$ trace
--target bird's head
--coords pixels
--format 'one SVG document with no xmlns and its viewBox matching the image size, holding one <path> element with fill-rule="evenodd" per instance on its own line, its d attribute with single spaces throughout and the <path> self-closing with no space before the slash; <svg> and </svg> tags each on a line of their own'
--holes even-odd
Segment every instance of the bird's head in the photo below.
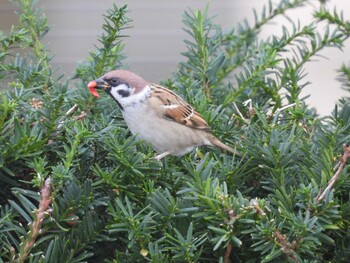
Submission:
<svg viewBox="0 0 350 263">
<path fill-rule="evenodd" d="M 99 95 L 95 89 L 103 90 L 107 93 L 117 102 L 121 109 L 131 104 L 136 98 L 138 94 L 142 93 L 149 83 L 141 77 L 136 74 L 129 71 L 123 70 L 114 70 L 107 73 L 101 77 L 92 81 L 88 82 L 88 87 L 93 96 L 99 97 Z"/>
</svg>

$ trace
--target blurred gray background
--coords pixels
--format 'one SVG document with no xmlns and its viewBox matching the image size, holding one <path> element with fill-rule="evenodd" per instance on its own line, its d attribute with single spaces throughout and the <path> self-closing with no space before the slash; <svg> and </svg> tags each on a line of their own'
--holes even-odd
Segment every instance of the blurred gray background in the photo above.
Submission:
<svg viewBox="0 0 350 263">
<path fill-rule="evenodd" d="M 183 25 L 181 21 L 183 12 L 190 8 L 203 10 L 209 1 L 209 13 L 216 16 L 213 21 L 221 25 L 225 29 L 229 29 L 235 26 L 245 18 L 252 23 L 254 19 L 252 9 L 255 8 L 260 16 L 263 5 L 268 2 L 264 0 L 251 0 L 247 1 L 233 0 L 217 0 L 213 1 L 197 0 L 178 0 L 174 1 L 164 0 L 149 0 L 145 1 L 135 0 L 124 1 L 100 0 L 41 0 L 39 4 L 43 7 L 48 19 L 48 23 L 53 27 L 45 39 L 48 44 L 48 48 L 55 55 L 54 66 L 62 65 L 60 71 L 68 76 L 72 75 L 78 62 L 83 60 L 87 57 L 89 50 L 94 50 L 94 45 L 98 45 L 97 36 L 101 34 L 101 26 L 103 22 L 102 14 L 115 2 L 119 6 L 127 3 L 130 11 L 129 16 L 133 21 L 131 24 L 132 28 L 125 31 L 129 37 L 125 38 L 128 68 L 148 80 L 154 82 L 170 77 L 175 70 L 178 63 L 182 58 L 180 53 L 186 49 L 183 40 L 186 36 L 182 29 Z M 341 89 L 340 83 L 336 81 L 337 74 L 336 70 L 340 68 L 341 64 L 350 62 L 350 41 L 347 41 L 343 51 L 329 48 L 320 54 L 326 58 L 320 57 L 317 61 L 308 63 L 305 70 L 308 74 L 305 80 L 312 83 L 304 90 L 303 95 L 312 95 L 307 101 L 316 108 L 321 115 L 328 115 L 334 107 L 334 103 L 342 96 L 349 96 L 346 92 Z M 17 25 L 17 17 L 15 13 L 15 6 L 7 0 L 0 0 L 0 30 L 8 32 L 12 25 Z M 312 20 L 312 6 L 287 13 L 290 17 L 300 19 L 302 24 Z M 282 17 L 274 23 L 264 28 L 262 32 L 262 37 L 281 32 L 281 24 L 289 25 L 286 20 Z M 350 19 L 350 0 L 331 0 L 329 5 L 343 11 L 345 18 Z"/>
</svg>

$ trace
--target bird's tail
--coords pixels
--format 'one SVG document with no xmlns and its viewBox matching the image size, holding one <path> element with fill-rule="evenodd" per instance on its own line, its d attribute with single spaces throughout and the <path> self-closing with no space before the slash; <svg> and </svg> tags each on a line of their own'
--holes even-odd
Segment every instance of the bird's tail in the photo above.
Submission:
<svg viewBox="0 0 350 263">
<path fill-rule="evenodd" d="M 235 155 L 241 157 L 242 155 L 237 151 L 233 148 L 225 144 L 215 137 L 214 136 L 210 138 L 209 139 L 211 144 L 214 146 L 221 148 L 221 149 L 234 154 Z"/>
</svg>

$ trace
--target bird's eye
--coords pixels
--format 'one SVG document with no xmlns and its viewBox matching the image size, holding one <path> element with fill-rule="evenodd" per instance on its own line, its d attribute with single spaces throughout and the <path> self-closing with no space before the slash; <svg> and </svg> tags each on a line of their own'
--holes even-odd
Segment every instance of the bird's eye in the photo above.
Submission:
<svg viewBox="0 0 350 263">
<path fill-rule="evenodd" d="M 120 83 L 119 82 L 118 78 L 114 77 L 106 80 L 111 86 L 116 86 Z"/>
</svg>

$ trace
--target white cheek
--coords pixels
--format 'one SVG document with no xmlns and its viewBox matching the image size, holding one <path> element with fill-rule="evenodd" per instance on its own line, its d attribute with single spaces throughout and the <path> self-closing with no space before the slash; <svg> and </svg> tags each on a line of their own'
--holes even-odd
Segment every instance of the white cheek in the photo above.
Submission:
<svg viewBox="0 0 350 263">
<path fill-rule="evenodd" d="M 113 97 L 117 99 L 116 100 L 120 101 L 120 100 L 124 98 L 117 92 L 120 90 L 129 90 L 129 87 L 125 84 L 121 84 L 115 87 L 112 87 L 110 92 Z"/>
<path fill-rule="evenodd" d="M 142 90 L 139 92 L 135 94 L 134 93 L 134 88 L 131 92 L 130 96 L 126 97 L 122 97 L 117 91 L 121 89 L 125 89 L 125 83 L 118 86 L 118 88 L 119 89 L 114 90 L 111 91 L 111 93 L 118 101 L 122 106 L 124 108 L 131 106 L 135 106 L 136 105 L 147 98 L 151 91 L 151 90 L 149 86 L 147 86 Z M 120 88 L 122 85 L 124 85 L 124 87 L 122 88 Z"/>
</svg>

